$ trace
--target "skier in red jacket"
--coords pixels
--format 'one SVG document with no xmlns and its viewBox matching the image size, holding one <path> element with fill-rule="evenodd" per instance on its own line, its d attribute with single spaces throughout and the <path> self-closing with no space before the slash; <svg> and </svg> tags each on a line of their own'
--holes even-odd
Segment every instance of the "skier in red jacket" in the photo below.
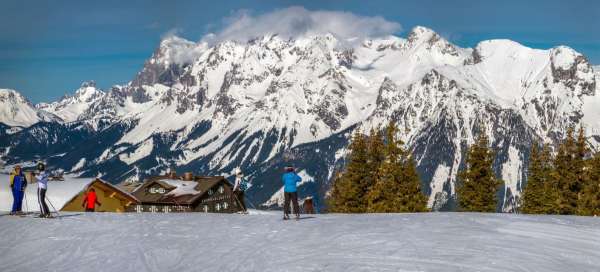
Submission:
<svg viewBox="0 0 600 272">
<path fill-rule="evenodd" d="M 84 201 L 83 202 L 82 207 L 84 207 L 86 212 L 95 212 L 95 206 L 97 203 L 100 207 L 102 204 L 98 201 L 96 193 L 94 188 L 91 188 L 88 192 L 84 197 Z"/>
</svg>

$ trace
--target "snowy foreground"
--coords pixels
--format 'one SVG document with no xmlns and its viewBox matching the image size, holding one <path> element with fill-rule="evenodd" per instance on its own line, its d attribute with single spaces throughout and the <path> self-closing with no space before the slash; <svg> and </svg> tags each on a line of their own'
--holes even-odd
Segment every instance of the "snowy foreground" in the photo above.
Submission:
<svg viewBox="0 0 600 272">
<path fill-rule="evenodd" d="M 0 216 L 0 271 L 425 271 L 600 271 L 600 219 L 586 217 L 516 216 L 512 215 L 444 213 L 373 215 L 318 215 L 295 221 L 281 221 L 279 213 L 254 213 L 247 215 L 189 214 L 89 214 L 75 213 L 65 214 L 59 219 L 43 219 Z"/>
</svg>

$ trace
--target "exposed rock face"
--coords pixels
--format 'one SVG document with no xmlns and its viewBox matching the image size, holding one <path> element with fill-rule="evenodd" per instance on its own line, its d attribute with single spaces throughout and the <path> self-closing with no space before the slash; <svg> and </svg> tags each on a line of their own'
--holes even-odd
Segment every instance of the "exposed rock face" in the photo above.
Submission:
<svg viewBox="0 0 600 272">
<path fill-rule="evenodd" d="M 315 196 L 319 206 L 329 189 L 331 177 L 343 166 L 347 142 L 353 130 L 384 126 L 393 119 L 401 129 L 399 135 L 413 152 L 432 209 L 454 209 L 456 175 L 464 166 L 464 154 L 477 135 L 486 133 L 496 153 L 495 172 L 505 182 L 497 209 L 507 212 L 516 210 L 524 183 L 530 146 L 533 141 L 555 142 L 564 136 L 567 127 L 586 123 L 591 144 L 597 147 L 600 133 L 599 112 L 594 105 L 600 105 L 597 81 L 600 77 L 581 54 L 562 46 L 547 50 L 532 49 L 508 40 L 483 41 L 474 48 L 459 48 L 428 28 L 415 27 L 406 38 L 388 37 L 353 43 L 338 40 L 330 34 L 284 40 L 275 35 L 260 37 L 245 43 L 227 41 L 211 46 L 173 37 L 164 40 L 131 83 L 104 92 L 87 82 L 73 95 L 54 103 L 39 105 L 33 113 L 60 117 L 63 122 L 40 123 L 4 137 L 3 146 L 16 159 L 43 157 L 60 168 L 88 176 L 102 176 L 115 182 L 158 174 L 175 165 L 180 170 L 223 175 L 240 166 L 253 182 L 248 195 L 258 204 L 268 202 L 279 189 L 278 176 L 283 165 L 293 164 L 302 170 L 306 182 L 301 187 L 301 193 Z M 69 144 L 57 138 L 69 138 Z M 27 126 L 41 119 L 32 119 Z"/>
</svg>

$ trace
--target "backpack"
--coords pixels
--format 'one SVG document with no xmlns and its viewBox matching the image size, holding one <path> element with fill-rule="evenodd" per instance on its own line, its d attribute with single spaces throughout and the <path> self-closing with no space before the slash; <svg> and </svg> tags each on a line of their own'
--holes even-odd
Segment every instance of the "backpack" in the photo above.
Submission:
<svg viewBox="0 0 600 272">
<path fill-rule="evenodd" d="M 246 179 L 242 177 L 240 181 L 239 188 L 242 191 L 246 191 L 248 188 L 248 183 Z"/>
</svg>

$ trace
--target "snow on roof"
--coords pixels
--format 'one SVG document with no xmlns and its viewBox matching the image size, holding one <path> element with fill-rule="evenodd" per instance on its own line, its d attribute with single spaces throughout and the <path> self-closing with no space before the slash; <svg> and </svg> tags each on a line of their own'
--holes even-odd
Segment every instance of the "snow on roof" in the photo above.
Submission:
<svg viewBox="0 0 600 272">
<path fill-rule="evenodd" d="M 173 203 L 178 205 L 185 204 L 191 204 L 193 203 L 207 192 L 211 188 L 223 181 L 227 181 L 221 176 L 206 176 L 208 177 L 198 176 L 194 177 L 194 180 L 187 181 L 182 179 L 174 179 L 167 176 L 157 176 L 149 179 L 141 186 L 134 191 L 133 194 L 136 198 L 142 202 L 149 203 Z M 156 183 L 159 184 L 169 191 L 163 194 L 149 193 L 147 189 Z"/>
<path fill-rule="evenodd" d="M 173 179 L 160 179 L 159 181 L 167 184 L 171 186 L 176 187 L 171 191 L 170 192 L 166 194 L 170 196 L 176 196 L 174 197 L 185 195 L 192 195 L 197 194 L 202 192 L 198 190 L 197 189 L 198 182 L 194 181 L 188 181 Z"/>
</svg>

